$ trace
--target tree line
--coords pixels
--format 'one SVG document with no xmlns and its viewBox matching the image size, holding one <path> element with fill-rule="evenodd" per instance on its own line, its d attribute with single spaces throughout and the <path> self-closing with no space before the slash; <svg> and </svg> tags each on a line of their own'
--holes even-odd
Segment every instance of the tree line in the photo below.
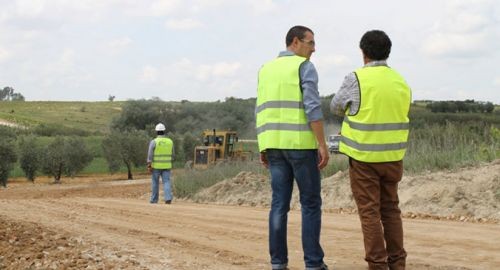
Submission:
<svg viewBox="0 0 500 270">
<path fill-rule="evenodd" d="M 7 86 L 2 89 L 0 89 L 0 101 L 25 101 L 25 97 L 20 93 L 15 92 L 14 88 Z"/>
<path fill-rule="evenodd" d="M 230 129 L 238 132 L 240 138 L 256 139 L 255 124 L 255 98 L 243 99 L 228 97 L 224 101 L 208 102 L 191 102 L 186 100 L 179 102 L 166 102 L 157 98 L 146 100 L 129 100 L 123 104 L 121 114 L 110 122 L 110 133 L 99 135 L 97 144 L 99 149 L 90 149 L 83 138 L 90 135 L 88 131 L 54 125 L 41 124 L 26 130 L 16 129 L 0 126 L 0 184 L 6 185 L 8 176 L 16 162 L 28 180 L 34 181 L 37 175 L 42 174 L 52 176 L 55 182 L 59 182 L 62 176 L 73 176 L 80 172 L 96 158 L 105 158 L 109 172 L 113 173 L 125 168 L 128 179 L 132 179 L 134 168 L 144 169 L 148 143 L 155 135 L 154 126 L 160 122 L 166 125 L 167 134 L 174 142 L 175 167 L 182 166 L 187 160 L 192 160 L 195 146 L 201 144 L 201 132 L 206 129 Z M 490 102 L 476 102 L 472 100 L 464 101 L 440 101 L 428 103 L 427 108 L 432 111 L 432 106 L 455 106 L 457 112 L 469 110 L 469 112 L 491 112 L 494 105 Z M 423 109 L 414 112 L 412 116 L 412 127 L 416 128 L 429 122 L 436 123 L 442 120 L 449 121 L 455 119 L 448 115 L 445 120 L 441 114 L 434 114 Z M 343 118 L 329 113 L 329 105 L 333 95 L 320 98 L 325 122 L 330 123 L 340 123 Z M 470 114 L 464 115 L 453 114 L 458 120 L 463 122 L 465 117 L 473 122 L 491 121 L 498 124 L 498 118 L 491 114 Z"/>
<path fill-rule="evenodd" d="M 99 150 L 91 149 L 82 136 L 67 136 L 59 135 L 52 137 L 41 137 L 31 133 L 25 134 L 21 131 L 15 131 L 11 128 L 0 126 L 0 185 L 6 187 L 9 176 L 17 162 L 25 177 L 33 183 L 39 174 L 53 177 L 54 183 L 60 183 L 62 176 L 73 177 L 87 167 L 99 155 L 106 161 L 109 173 L 116 173 L 124 167 L 127 172 L 127 179 L 133 180 L 133 170 L 145 170 L 148 145 L 153 136 L 144 130 L 131 129 L 123 130 L 114 130 L 99 139 Z M 170 132 L 166 135 L 174 141 L 175 164 L 183 166 L 186 161 L 192 159 L 195 146 L 199 144 L 200 140 L 190 133 L 178 134 Z M 47 138 L 52 138 L 48 143 Z"/>
<path fill-rule="evenodd" d="M 453 113 L 462 112 L 466 113 L 470 112 L 474 113 L 478 112 L 479 113 L 492 113 L 495 108 L 494 104 L 491 102 L 480 102 L 472 100 L 466 100 L 464 101 L 437 101 L 431 102 L 426 105 L 426 108 L 435 113 Z"/>
</svg>

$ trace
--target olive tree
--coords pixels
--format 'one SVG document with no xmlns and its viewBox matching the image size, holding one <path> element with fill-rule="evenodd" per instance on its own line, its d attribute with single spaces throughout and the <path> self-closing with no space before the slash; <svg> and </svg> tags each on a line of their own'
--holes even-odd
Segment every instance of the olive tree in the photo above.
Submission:
<svg viewBox="0 0 500 270">
<path fill-rule="evenodd" d="M 114 131 L 105 137 L 102 143 L 102 145 L 104 156 L 108 164 L 108 167 L 111 173 L 117 172 L 123 164 L 126 166 L 129 180 L 133 180 L 132 167 L 145 166 L 149 139 L 147 135 L 144 131 L 133 130 L 131 131 Z"/>
<path fill-rule="evenodd" d="M 10 171 L 13 169 L 13 166 L 17 160 L 17 156 L 15 146 L 13 142 L 4 138 L 0 138 L 0 184 L 4 187 L 6 187 Z"/>
<path fill-rule="evenodd" d="M 60 183 L 60 179 L 63 174 L 67 176 L 73 176 L 82 170 L 94 159 L 92 154 L 85 144 L 84 140 L 78 137 L 67 138 L 59 136 L 45 148 L 45 155 L 42 168 L 43 172 L 54 177 L 54 183 Z"/>
<path fill-rule="evenodd" d="M 194 151 L 195 147 L 199 144 L 199 139 L 189 132 L 186 132 L 183 137 L 182 143 L 182 147 L 184 152 L 184 161 L 188 161 L 193 159 L 194 157 Z"/>
<path fill-rule="evenodd" d="M 40 166 L 41 158 L 41 148 L 38 143 L 36 137 L 32 136 L 28 136 L 24 137 L 21 137 L 19 141 L 19 161 L 20 167 L 23 171 L 27 179 L 32 182 L 35 180 L 37 171 L 40 169 L 41 165 Z"/>
</svg>

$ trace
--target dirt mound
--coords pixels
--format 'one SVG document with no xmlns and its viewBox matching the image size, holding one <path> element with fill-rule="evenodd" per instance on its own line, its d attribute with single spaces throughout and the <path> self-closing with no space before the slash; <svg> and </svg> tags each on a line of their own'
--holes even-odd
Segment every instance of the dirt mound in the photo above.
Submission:
<svg viewBox="0 0 500 270">
<path fill-rule="evenodd" d="M 478 219 L 491 219 L 500 220 L 500 160 L 496 160 L 495 162 L 477 167 L 465 168 L 455 171 L 448 171 L 433 173 L 428 173 L 417 176 L 405 177 L 400 186 L 400 200 L 402 209 L 406 212 L 427 213 L 434 215 L 445 216 L 455 219 L 457 218 L 462 220 L 471 218 Z"/>
<path fill-rule="evenodd" d="M 452 171 L 435 172 L 412 176 L 404 176 L 399 188 L 400 192 L 400 207 L 406 217 L 416 217 L 459 220 L 464 221 L 500 221 L 500 159 L 489 164 Z M 242 172 L 235 177 L 222 181 L 215 185 L 201 191 L 192 198 L 194 202 L 203 203 L 226 204 L 269 207 L 271 198 L 271 190 L 268 177 L 249 172 Z M 334 175 L 322 180 L 322 187 L 323 209 L 327 211 L 356 213 L 356 209 L 350 188 L 348 172 L 339 172 Z M 297 187 L 295 184 L 291 205 L 292 210 L 300 208 Z"/>
<path fill-rule="evenodd" d="M 257 206 L 269 206 L 270 200 L 269 201 L 271 191 L 267 176 L 243 171 L 233 178 L 224 180 L 212 186 L 201 191 L 194 195 L 192 200 L 195 202 L 202 203 L 227 204 L 234 205 Z"/>
</svg>

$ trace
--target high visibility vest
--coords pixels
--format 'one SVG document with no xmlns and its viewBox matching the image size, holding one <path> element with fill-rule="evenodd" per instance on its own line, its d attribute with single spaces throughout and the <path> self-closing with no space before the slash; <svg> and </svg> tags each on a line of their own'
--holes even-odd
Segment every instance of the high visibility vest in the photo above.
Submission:
<svg viewBox="0 0 500 270">
<path fill-rule="evenodd" d="M 282 56 L 265 64 L 259 71 L 258 84 L 258 90 L 256 106 L 256 125 L 259 150 L 261 152 L 267 149 L 318 149 L 315 137 L 308 123 L 304 109 L 303 96 L 301 89 L 299 70 L 300 66 L 307 59 L 299 56 Z"/>
<path fill-rule="evenodd" d="M 152 168 L 155 169 L 172 169 L 172 161 L 173 143 L 170 138 L 163 137 L 159 137 L 154 139 L 155 143 L 155 148 L 153 153 Z"/>
<path fill-rule="evenodd" d="M 411 101 L 411 91 L 402 76 L 392 69 L 386 66 L 363 67 L 355 71 L 360 86 L 360 108 L 356 115 L 350 115 L 347 109 L 341 131 L 342 137 L 339 146 L 340 151 L 356 160 L 366 162 L 389 162 L 402 160 L 406 151 L 409 129 L 409 121 L 408 114 Z"/>
</svg>

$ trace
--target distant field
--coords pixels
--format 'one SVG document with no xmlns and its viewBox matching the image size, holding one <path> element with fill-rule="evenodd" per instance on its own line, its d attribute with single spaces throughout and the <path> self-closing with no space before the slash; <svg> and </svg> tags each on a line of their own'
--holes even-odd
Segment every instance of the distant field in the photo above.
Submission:
<svg viewBox="0 0 500 270">
<path fill-rule="evenodd" d="M 90 132 L 95 132 L 104 133 L 108 131 L 112 119 L 120 114 L 122 106 L 124 102 L 64 102 L 49 101 L 31 102 L 12 102 L 0 101 L 0 118 L 24 126 L 32 127 L 42 123 L 46 124 L 57 125 L 83 130 Z"/>
</svg>

